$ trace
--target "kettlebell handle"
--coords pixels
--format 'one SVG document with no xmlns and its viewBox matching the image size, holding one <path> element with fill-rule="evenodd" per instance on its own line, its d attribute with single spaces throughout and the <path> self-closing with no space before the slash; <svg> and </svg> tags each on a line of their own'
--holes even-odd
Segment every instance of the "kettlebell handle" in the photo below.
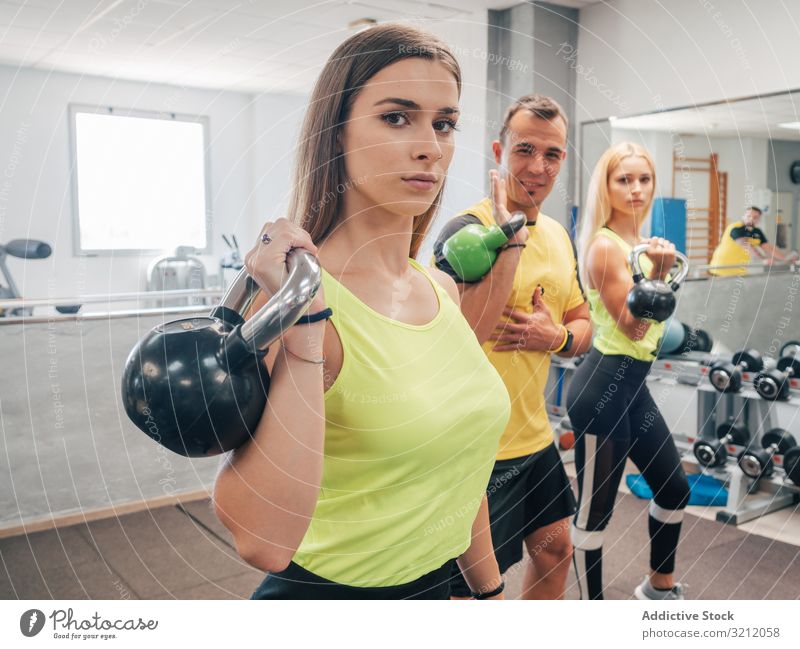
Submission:
<svg viewBox="0 0 800 649">
<path fill-rule="evenodd" d="M 507 237 L 509 239 L 525 226 L 527 217 L 523 211 L 516 211 L 511 214 L 509 221 L 499 227 Z"/>
<path fill-rule="evenodd" d="M 629 262 L 632 269 L 634 284 L 638 283 L 644 279 L 644 275 L 641 269 L 639 261 L 640 256 L 648 250 L 650 244 L 639 244 L 632 249 L 629 258 Z M 680 266 L 678 273 L 669 283 L 673 291 L 677 290 L 687 275 L 689 270 L 689 261 L 685 254 L 675 250 L 676 261 Z"/>
<path fill-rule="evenodd" d="M 248 320 L 238 325 L 227 337 L 226 343 L 227 353 L 231 362 L 235 364 L 234 360 L 229 356 L 237 350 L 246 349 L 250 352 L 263 352 L 286 330 L 295 324 L 308 308 L 316 295 L 321 283 L 321 269 L 318 261 L 313 255 L 302 249 L 296 248 L 287 255 L 287 276 L 279 289 L 258 312 Z M 226 309 L 233 310 L 243 316 L 260 289 L 257 284 L 247 273 L 246 269 L 242 269 L 226 292 L 219 306 L 212 310 L 212 317 L 218 316 Z"/>
</svg>

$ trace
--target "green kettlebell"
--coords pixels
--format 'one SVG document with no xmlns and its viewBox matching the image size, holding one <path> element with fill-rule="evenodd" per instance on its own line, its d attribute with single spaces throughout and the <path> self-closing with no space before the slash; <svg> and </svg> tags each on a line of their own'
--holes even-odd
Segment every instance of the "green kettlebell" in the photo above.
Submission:
<svg viewBox="0 0 800 649">
<path fill-rule="evenodd" d="M 470 283 L 480 279 L 489 272 L 497 257 L 499 248 L 508 242 L 509 238 L 526 225 L 526 217 L 523 212 L 517 211 L 512 214 L 508 222 L 501 226 L 494 224 L 488 227 L 480 224 L 471 224 L 464 227 L 447 239 L 443 245 L 442 252 L 445 258 L 461 279 Z"/>
</svg>

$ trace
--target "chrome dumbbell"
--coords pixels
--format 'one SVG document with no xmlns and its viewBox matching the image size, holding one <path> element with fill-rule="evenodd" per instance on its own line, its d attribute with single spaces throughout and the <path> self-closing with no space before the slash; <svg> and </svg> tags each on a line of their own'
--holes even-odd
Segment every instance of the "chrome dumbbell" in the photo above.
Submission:
<svg viewBox="0 0 800 649">
<path fill-rule="evenodd" d="M 764 433 L 761 439 L 762 449 L 747 448 L 738 456 L 738 464 L 742 471 L 749 477 L 755 479 L 763 477 L 769 477 L 774 471 L 774 456 L 782 455 L 796 446 L 796 440 L 786 429 L 774 428 Z"/>
<path fill-rule="evenodd" d="M 738 351 L 732 358 L 732 362 L 718 362 L 713 364 L 709 372 L 709 380 L 718 391 L 726 393 L 737 392 L 741 389 L 743 372 L 759 372 L 764 366 L 762 354 L 754 349 Z"/>
<path fill-rule="evenodd" d="M 753 383 L 756 390 L 761 397 L 768 400 L 785 400 L 789 398 L 790 382 L 792 378 L 800 377 L 800 341 L 790 341 L 781 347 L 781 356 L 774 369 L 758 371 Z"/>
<path fill-rule="evenodd" d="M 710 440 L 706 439 L 698 439 L 694 444 L 693 450 L 695 458 L 704 467 L 711 468 L 724 465 L 728 457 L 727 444 L 733 444 L 744 447 L 750 439 L 750 432 L 743 426 L 738 426 L 732 423 L 725 423 L 718 426 L 716 430 L 717 439 Z"/>
</svg>

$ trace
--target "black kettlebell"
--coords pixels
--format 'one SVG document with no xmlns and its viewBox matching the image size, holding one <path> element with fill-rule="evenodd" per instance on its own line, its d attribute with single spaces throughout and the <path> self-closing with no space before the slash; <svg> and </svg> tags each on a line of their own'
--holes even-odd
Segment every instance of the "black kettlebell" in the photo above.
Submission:
<svg viewBox="0 0 800 649">
<path fill-rule="evenodd" d="M 122 399 L 127 414 L 136 426 L 157 442 L 175 453 L 190 457 L 211 456 L 237 448 L 254 432 L 266 404 L 270 379 L 262 360 L 270 344 L 299 319 L 314 299 L 321 282 L 321 272 L 318 262 L 310 253 L 297 249 L 289 254 L 287 261 L 288 276 L 278 291 L 249 321 L 243 318 L 259 288 L 244 270 L 237 276 L 220 303 L 208 316 L 180 319 L 156 326 L 134 348 L 126 361 L 122 378 Z"/>
<path fill-rule="evenodd" d="M 634 285 L 627 296 L 627 304 L 630 311 L 636 318 L 653 320 L 659 322 L 667 320 L 673 313 L 676 307 L 675 292 L 688 274 L 689 266 L 688 257 L 676 250 L 676 260 L 681 266 L 676 276 L 669 282 L 657 279 L 646 279 L 642 271 L 639 261 L 640 255 L 646 252 L 649 244 L 639 244 L 632 249 L 629 260 L 632 269 Z"/>
</svg>

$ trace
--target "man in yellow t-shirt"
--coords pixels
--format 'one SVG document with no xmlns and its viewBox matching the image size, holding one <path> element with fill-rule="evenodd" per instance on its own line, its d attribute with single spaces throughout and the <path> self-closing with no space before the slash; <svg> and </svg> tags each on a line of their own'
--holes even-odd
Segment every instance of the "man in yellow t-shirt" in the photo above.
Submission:
<svg viewBox="0 0 800 649">
<path fill-rule="evenodd" d="M 769 243 L 762 230 L 757 226 L 762 214 L 762 210 L 754 205 L 747 209 L 743 218 L 728 225 L 722 236 L 719 244 L 715 250 L 709 266 L 735 266 L 740 263 L 744 266 L 737 268 L 727 268 L 709 269 L 711 275 L 724 276 L 742 275 L 746 273 L 746 265 L 750 263 L 753 257 L 762 259 L 766 265 L 771 265 L 774 259 L 783 261 L 787 258 Z"/>
<path fill-rule="evenodd" d="M 526 567 L 523 597 L 530 599 L 562 599 L 572 553 L 569 527 L 576 503 L 555 443 L 546 410 L 544 393 L 552 352 L 568 357 L 586 352 L 591 342 L 589 311 L 579 280 L 574 246 L 564 226 L 540 212 L 540 206 L 552 189 L 566 153 L 567 120 L 561 107 L 549 97 L 531 95 L 520 98 L 507 110 L 499 139 L 493 142 L 494 155 L 504 174 L 492 171 L 493 199 L 484 199 L 447 223 L 433 248 L 437 266 L 454 277 L 460 286 L 462 311 L 507 388 L 512 402 L 511 418 L 501 440 L 495 467 L 487 490 L 493 542 L 501 573 L 523 558 L 523 544 L 531 558 Z M 502 250 L 490 272 L 476 283 L 466 283 L 458 277 L 442 255 L 443 242 L 468 223 L 505 223 L 515 211 L 524 211 L 528 223 Z M 452 595 L 462 597 L 471 594 L 458 574 L 451 581 Z"/>
</svg>

